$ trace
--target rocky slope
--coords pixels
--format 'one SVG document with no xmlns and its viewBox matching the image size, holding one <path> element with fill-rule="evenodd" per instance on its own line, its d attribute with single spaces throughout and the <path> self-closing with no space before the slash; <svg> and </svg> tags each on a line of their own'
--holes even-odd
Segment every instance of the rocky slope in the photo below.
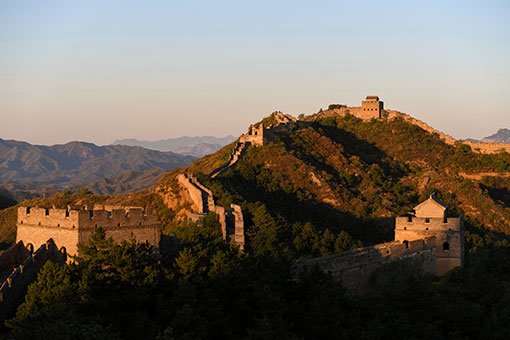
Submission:
<svg viewBox="0 0 510 340">
<path fill-rule="evenodd" d="M 504 129 L 499 129 L 496 133 L 490 136 L 486 137 L 482 139 L 482 142 L 491 143 L 510 143 L 510 129 L 502 128 Z"/>
</svg>

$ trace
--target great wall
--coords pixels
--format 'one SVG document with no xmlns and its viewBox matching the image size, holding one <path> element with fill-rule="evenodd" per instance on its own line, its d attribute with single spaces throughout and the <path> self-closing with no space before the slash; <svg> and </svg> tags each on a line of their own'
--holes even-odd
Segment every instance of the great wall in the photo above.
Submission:
<svg viewBox="0 0 510 340">
<path fill-rule="evenodd" d="M 322 271 L 331 274 L 335 280 L 341 281 L 343 286 L 347 289 L 360 292 L 364 291 L 373 272 L 391 261 L 406 259 L 412 259 L 417 261 L 416 265 L 421 265 L 424 272 L 432 275 L 436 274 L 436 237 L 429 237 L 405 243 L 395 241 L 379 244 L 374 246 L 354 249 L 342 252 L 337 254 L 306 260 L 295 265 L 294 270 L 294 274 L 297 279 L 305 270 L 309 270 L 316 267 Z"/>
<path fill-rule="evenodd" d="M 31 246 L 25 247 L 22 241 L 17 242 L 15 246 L 12 247 L 0 255 L 0 274 L 1 278 L 0 295 L 0 320 L 13 315 L 17 307 L 22 301 L 29 284 L 35 280 L 39 271 L 48 260 L 62 265 L 66 262 L 66 254 L 59 251 L 54 241 L 50 238 L 35 251 Z"/>
<path fill-rule="evenodd" d="M 367 96 L 366 101 L 363 101 L 361 107 L 349 107 L 342 104 L 340 108 L 335 108 L 317 113 L 318 117 L 324 117 L 334 115 L 343 116 L 347 114 L 351 114 L 364 120 L 377 119 L 386 119 L 390 120 L 395 119 L 402 119 L 421 128 L 430 133 L 437 134 L 446 143 L 450 145 L 454 145 L 457 143 L 461 143 L 469 146 L 474 152 L 487 153 L 487 154 L 496 153 L 503 151 L 510 152 L 510 144 L 506 143 L 493 143 L 477 142 L 466 140 L 458 140 L 442 132 L 435 129 L 426 123 L 407 114 L 394 110 L 388 109 L 384 110 L 383 103 L 377 96 Z"/>
<path fill-rule="evenodd" d="M 457 217 L 449 217 L 447 213 L 447 207 L 433 195 L 429 199 L 414 208 L 414 211 L 396 218 L 395 229 L 395 241 L 351 250 L 341 253 L 328 256 L 309 259 L 296 264 L 294 268 L 294 274 L 296 278 L 304 271 L 316 267 L 325 272 L 329 272 L 334 278 L 341 281 L 345 287 L 358 291 L 363 291 L 374 271 L 390 261 L 409 259 L 415 260 L 417 265 L 421 266 L 424 272 L 433 275 L 442 276 L 452 269 L 464 265 L 464 229 L 463 216 Z"/>
<path fill-rule="evenodd" d="M 22 241 L 26 244 L 31 244 L 36 248 L 44 244 L 51 237 L 60 248 L 70 256 L 78 255 L 78 243 L 87 244 L 91 233 L 99 226 L 105 229 L 107 237 L 112 237 L 114 241 L 129 240 L 132 233 L 139 242 L 148 242 L 155 247 L 159 244 L 158 217 L 154 209 L 145 209 L 138 207 L 129 207 L 96 205 L 92 207 L 69 206 L 65 209 L 30 207 L 18 207 L 17 242 Z"/>
<path fill-rule="evenodd" d="M 178 174 L 177 180 L 189 194 L 193 205 L 194 212 L 190 213 L 188 216 L 192 221 L 197 222 L 209 213 L 216 213 L 221 227 L 222 236 L 225 241 L 237 244 L 243 251 L 245 244 L 245 238 L 244 221 L 242 211 L 240 205 L 231 204 L 230 209 L 226 209 L 220 206 L 215 204 L 212 192 L 207 188 L 198 182 L 196 178 L 189 174 Z"/>
<path fill-rule="evenodd" d="M 17 243 L 0 256 L 0 273 L 3 282 L 0 288 L 0 318 L 12 313 L 26 290 L 46 261 L 50 260 L 64 264 L 68 255 L 78 255 L 78 243 L 87 244 L 91 233 L 98 226 L 105 228 L 107 235 L 119 242 L 134 236 L 140 242 L 146 241 L 157 248 L 160 239 L 157 214 L 152 210 L 138 207 L 94 206 L 93 208 L 83 207 L 69 207 L 65 209 L 55 209 L 22 207 L 18 208 Z M 323 257 L 309 259 L 295 265 L 296 275 L 310 267 L 317 267 L 330 273 L 347 287 L 355 290 L 363 288 L 373 271 L 391 261 L 410 258 L 417 260 L 425 272 L 436 275 L 443 275 L 453 268 L 464 265 L 463 217 L 448 217 L 446 206 L 435 198 L 431 198 L 416 207 L 414 212 L 396 218 L 394 241 Z M 203 185 L 191 174 L 178 174 L 177 182 L 188 192 L 192 210 L 187 216 L 195 222 L 213 211 L 219 219 L 223 240 L 237 244 L 242 251 L 246 245 L 245 227 L 242 208 L 234 203 L 227 209 L 215 203 L 212 191 Z M 437 134 L 445 143 L 453 145 L 459 142 L 469 145 L 475 152 L 490 153 L 505 151 L 510 152 L 510 145 L 501 143 L 482 143 L 457 140 L 404 113 L 393 110 L 384 110 L 383 104 L 377 96 L 368 96 L 361 107 L 342 106 L 318 113 L 317 117 L 351 114 L 365 120 L 376 119 L 403 119 L 431 133 Z M 215 178 L 236 165 L 250 146 L 261 146 L 271 142 L 280 134 L 286 134 L 300 126 L 308 126 L 313 123 L 308 120 L 298 120 L 291 116 L 275 111 L 267 122 L 262 122 L 250 126 L 246 134 L 241 135 L 226 163 L 212 171 L 208 176 Z"/>
</svg>

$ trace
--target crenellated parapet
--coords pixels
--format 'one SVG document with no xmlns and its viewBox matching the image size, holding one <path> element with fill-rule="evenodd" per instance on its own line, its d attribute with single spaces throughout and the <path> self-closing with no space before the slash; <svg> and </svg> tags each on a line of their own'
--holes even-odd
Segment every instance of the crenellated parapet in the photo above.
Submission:
<svg viewBox="0 0 510 340">
<path fill-rule="evenodd" d="M 255 146 L 261 146 L 266 144 L 272 142 L 277 135 L 282 134 L 289 133 L 301 124 L 308 124 L 308 122 L 301 122 L 292 116 L 290 115 L 279 112 L 274 112 L 271 116 L 256 124 L 250 125 L 248 132 L 240 136 L 239 143 L 248 143 Z"/>
<path fill-rule="evenodd" d="M 63 209 L 34 207 L 19 207 L 17 223 L 20 225 L 27 225 L 68 229 L 88 229 L 100 226 L 106 229 L 117 228 L 121 226 L 138 227 L 146 227 L 158 224 L 158 218 L 156 212 L 152 209 L 145 209 L 138 207 L 125 207 L 95 206 L 91 209 L 83 208 L 79 210 L 70 208 Z"/>
<path fill-rule="evenodd" d="M 65 263 L 66 254 L 60 252 L 52 239 L 49 239 L 37 249 L 34 252 L 32 247 L 27 247 L 20 241 L 0 256 L 0 262 L 5 264 L 8 260 L 12 260 L 13 255 L 20 258 L 11 263 L 9 268 L 4 268 L 11 270 L 8 274 L 3 276 L 0 285 L 0 320 L 13 315 L 17 307 L 22 301 L 29 284 L 35 280 L 39 271 L 46 262 L 50 261 L 61 264 Z"/>
<path fill-rule="evenodd" d="M 93 207 L 84 207 L 70 206 L 65 209 L 34 207 L 19 207 L 17 223 L 17 241 L 22 241 L 37 248 L 51 238 L 55 241 L 58 247 L 63 247 L 64 251 L 71 255 L 78 255 L 78 244 L 87 244 L 91 233 L 98 227 L 105 229 L 107 237 L 111 237 L 117 242 L 129 240 L 132 235 L 140 242 L 148 242 L 154 246 L 158 246 L 159 240 L 159 223 L 156 210 L 147 208 L 97 205 Z"/>
<path fill-rule="evenodd" d="M 415 260 L 421 265 L 424 272 L 431 274 L 435 274 L 436 264 L 436 257 L 435 255 L 436 243 L 434 236 L 412 241 L 406 243 L 397 241 L 379 244 L 374 246 L 354 249 L 337 254 L 309 259 L 295 265 L 294 269 L 294 273 L 297 278 L 302 271 L 316 267 L 321 270 L 332 275 L 334 279 L 341 281 L 344 287 L 356 291 L 363 291 L 371 276 L 375 270 L 392 261 L 410 258 Z"/>
<path fill-rule="evenodd" d="M 240 206 L 232 204 L 229 210 L 215 204 L 212 191 L 200 183 L 197 178 L 189 174 L 180 174 L 176 177 L 183 188 L 187 191 L 193 207 L 193 211 L 188 216 L 193 222 L 197 222 L 209 213 L 213 212 L 217 215 L 221 228 L 222 236 L 225 241 L 235 243 L 243 250 L 245 245 L 245 235 L 243 214 Z"/>
<path fill-rule="evenodd" d="M 362 290 L 375 270 L 390 261 L 411 258 L 417 261 L 425 273 L 441 276 L 456 267 L 464 266 L 464 230 L 463 217 L 448 217 L 446 205 L 432 194 L 429 199 L 416 206 L 412 212 L 396 218 L 395 229 L 395 238 L 393 242 L 379 244 L 369 247 L 355 249 L 328 256 L 309 259 L 295 265 L 295 276 L 307 268 L 317 267 L 323 271 L 331 273 L 334 278 L 341 281 L 345 287 L 355 290 Z"/>
</svg>

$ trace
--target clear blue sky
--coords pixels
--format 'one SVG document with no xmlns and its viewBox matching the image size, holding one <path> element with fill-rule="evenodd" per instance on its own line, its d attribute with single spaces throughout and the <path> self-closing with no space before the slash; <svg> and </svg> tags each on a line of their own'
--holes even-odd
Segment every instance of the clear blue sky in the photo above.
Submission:
<svg viewBox="0 0 510 340">
<path fill-rule="evenodd" d="M 40 144 L 64 143 L 73 139 L 107 144 L 118 138 L 135 138 L 151 140 L 189 135 L 239 135 L 251 124 L 276 109 L 295 115 L 315 112 L 331 103 L 342 103 L 355 106 L 368 94 L 378 94 L 385 102 L 386 107 L 406 112 L 457 138 L 486 136 L 501 127 L 510 127 L 510 1 L 210 1 L 51 1 L 0 1 L 0 138 L 24 140 Z"/>
</svg>

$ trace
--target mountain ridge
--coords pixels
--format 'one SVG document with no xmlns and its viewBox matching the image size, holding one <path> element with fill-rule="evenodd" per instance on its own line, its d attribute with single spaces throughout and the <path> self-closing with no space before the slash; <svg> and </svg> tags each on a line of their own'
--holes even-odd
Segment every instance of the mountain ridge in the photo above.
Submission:
<svg viewBox="0 0 510 340">
<path fill-rule="evenodd" d="M 482 139 L 482 143 L 483 142 L 489 143 L 487 142 L 495 143 L 510 143 L 510 129 L 505 128 L 501 128 L 494 134 L 489 136 Z"/>
<path fill-rule="evenodd" d="M 139 140 L 135 138 L 123 139 L 114 140 L 113 144 L 135 146 L 139 146 L 150 149 L 165 152 L 170 151 L 179 153 L 179 150 L 185 154 L 202 157 L 210 153 L 215 152 L 223 146 L 232 142 L 237 138 L 230 135 L 225 137 L 203 136 L 184 136 L 175 138 L 171 138 L 153 141 Z M 203 144 L 210 146 L 203 148 L 198 147 Z"/>
<path fill-rule="evenodd" d="M 0 181 L 39 182 L 49 184 L 57 184 L 63 186 L 86 184 L 96 179 L 112 177 L 126 171 L 140 171 L 158 168 L 168 170 L 190 164 L 196 158 L 171 152 L 162 152 L 154 150 L 145 149 L 139 146 L 126 146 L 116 145 L 98 146 L 92 143 L 84 142 L 72 142 L 50 146 L 36 145 L 20 141 L 0 139 Z"/>
</svg>

